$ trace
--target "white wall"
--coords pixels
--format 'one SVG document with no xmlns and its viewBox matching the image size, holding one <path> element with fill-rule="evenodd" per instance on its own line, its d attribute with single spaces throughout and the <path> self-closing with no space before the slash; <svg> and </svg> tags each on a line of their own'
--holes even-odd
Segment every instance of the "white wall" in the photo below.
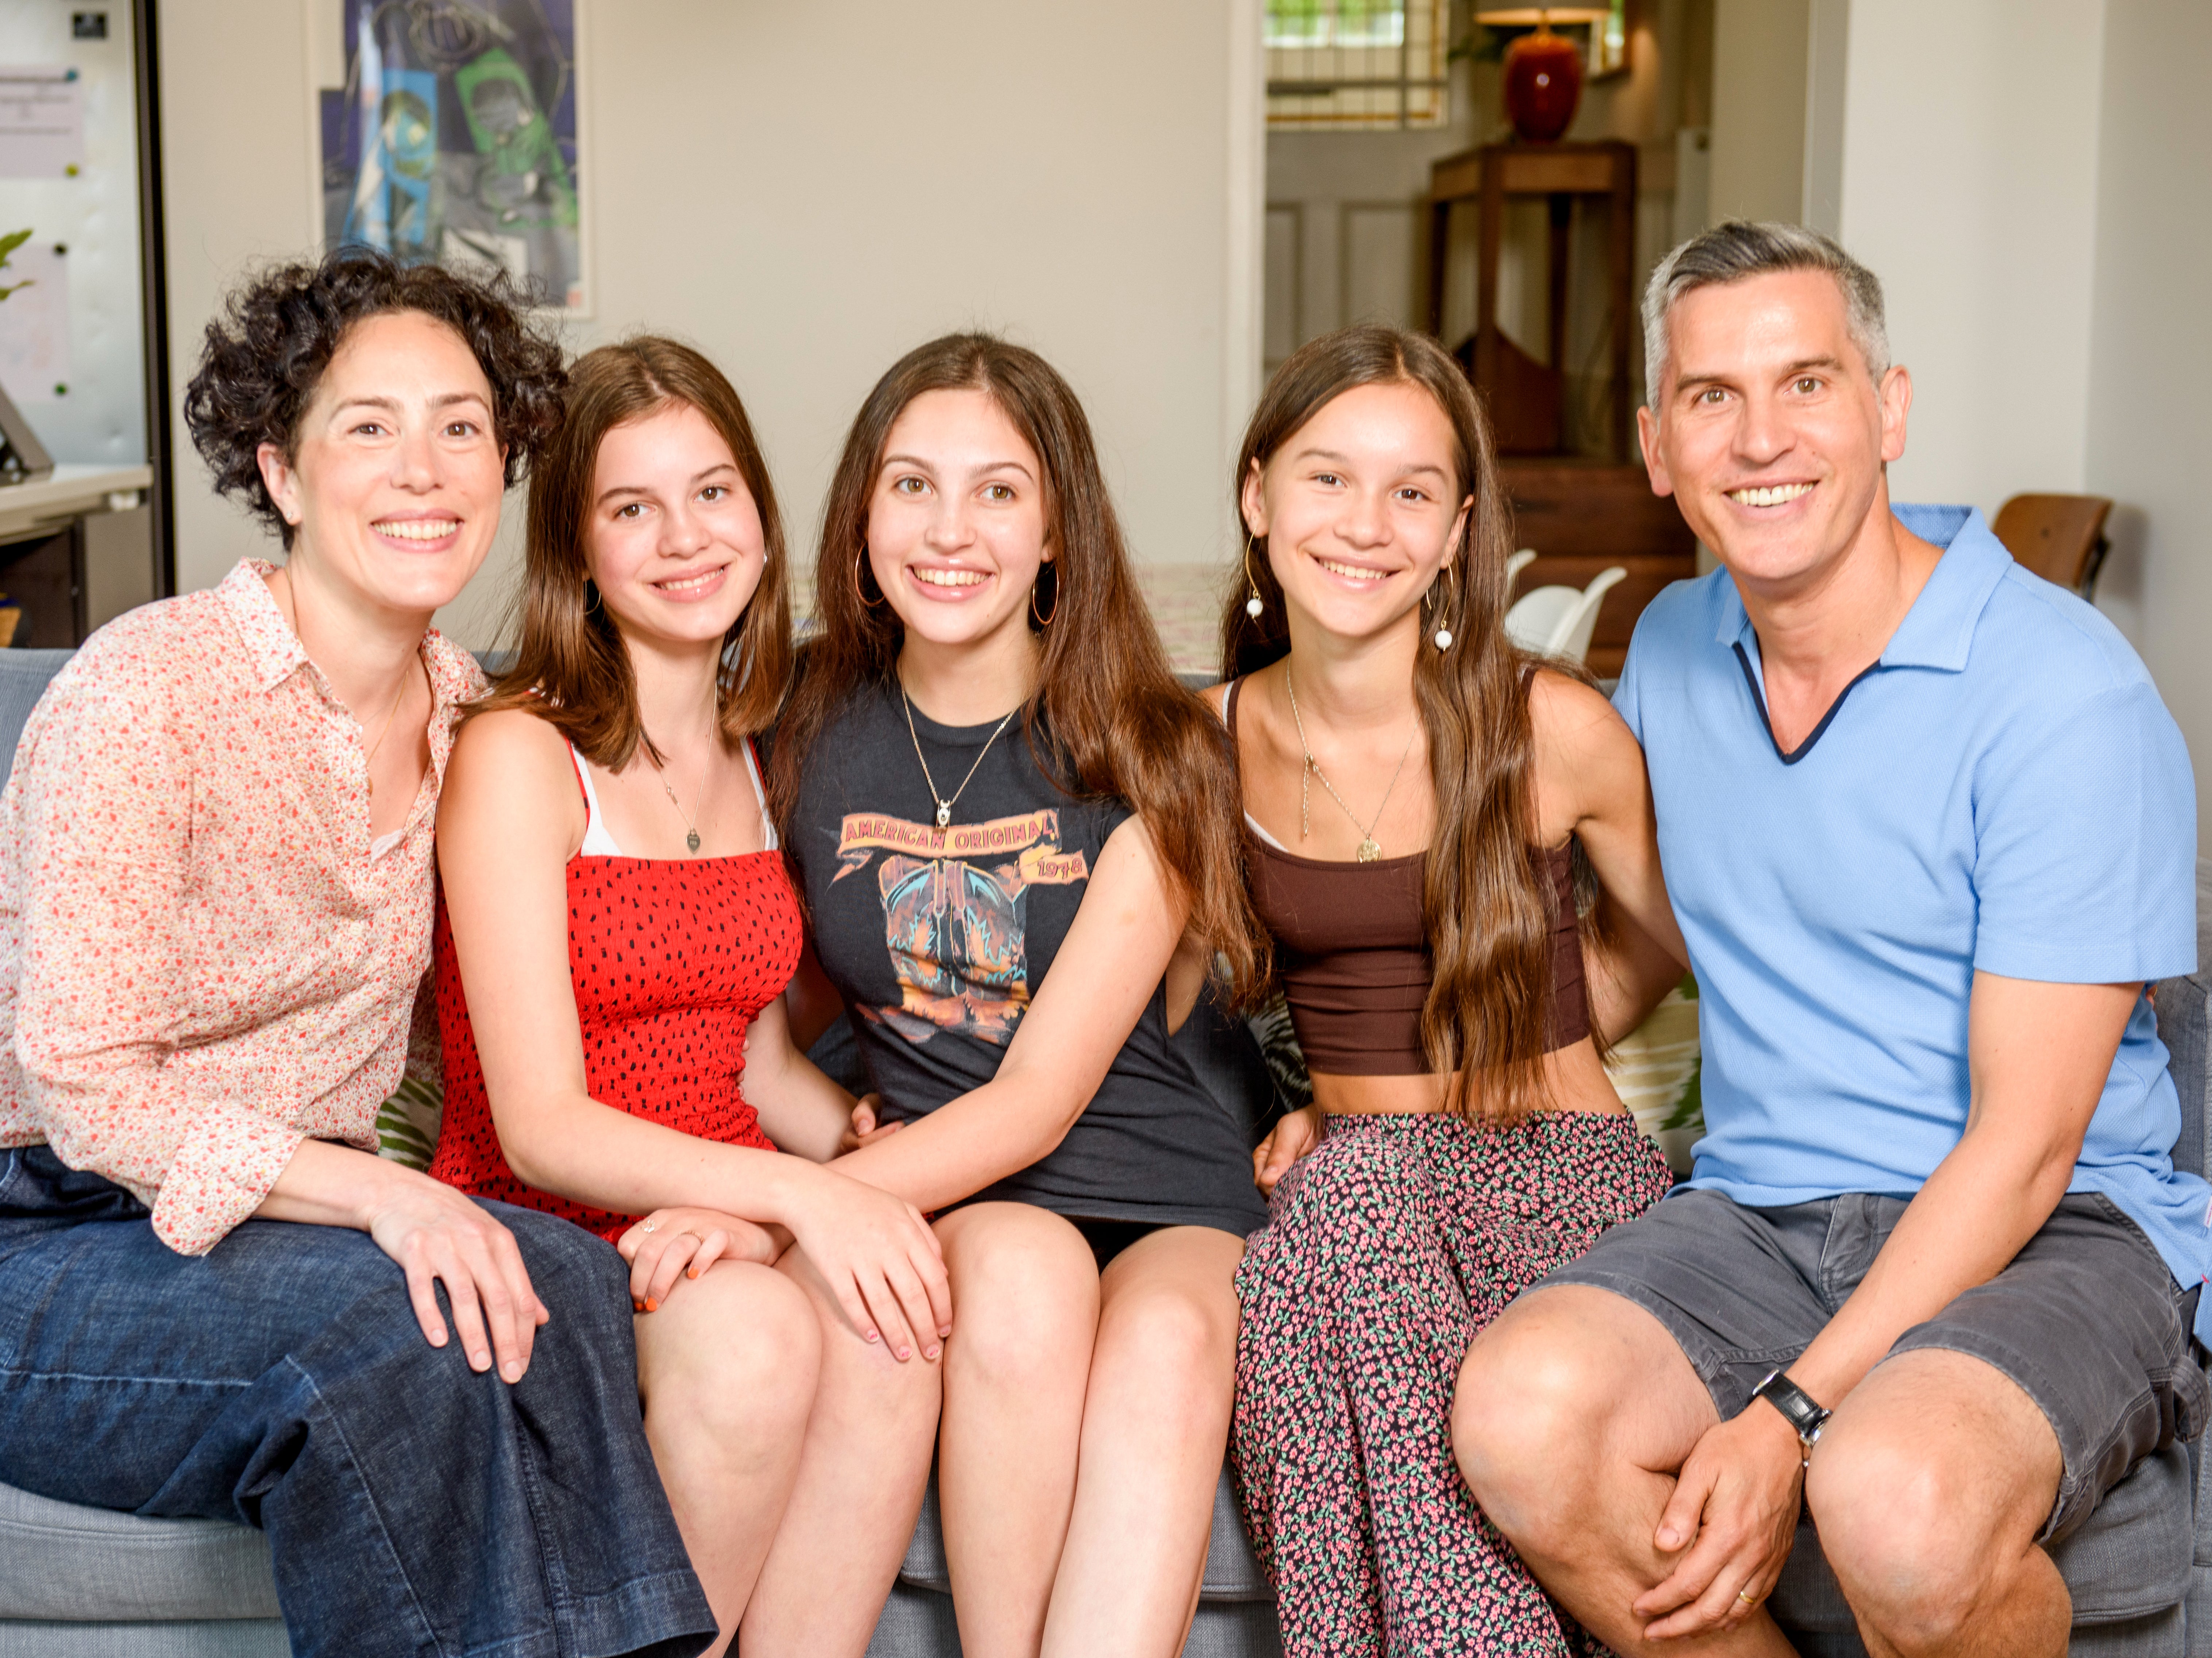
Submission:
<svg viewBox="0 0 2212 1658">
<path fill-rule="evenodd" d="M 1729 218 L 1796 221 L 1800 217 L 1804 178 L 1809 0 L 1716 0 L 1713 42 L 1713 94 L 1708 208 L 1711 222 Z"/>
<path fill-rule="evenodd" d="M 2098 602 L 2135 640 L 2189 740 L 2197 770 L 2200 823 L 2212 823 L 2212 517 L 2206 470 L 2212 455 L 2212 319 L 2203 277 L 2212 268 L 2212 107 L 2203 90 L 2203 66 L 2212 60 L 2212 8 L 2201 0 L 2110 0 L 2106 12 L 2085 479 L 2088 491 L 2114 498 L 2113 550 L 2098 588 Z"/>
<path fill-rule="evenodd" d="M 709 0 L 588 0 L 580 65 L 596 316 L 569 329 L 578 349 L 647 327 L 689 337 L 730 372 L 760 428 L 795 537 L 811 563 L 811 526 L 845 428 L 871 383 L 902 351 L 947 329 L 1000 328 L 1051 358 L 1085 398 L 1136 556 L 1158 563 L 1225 560 L 1231 544 L 1224 486 L 1232 437 L 1258 388 L 1261 98 L 1259 0 L 1139 0 L 1120 6 L 1041 6 L 1021 0 L 823 0 L 781 7 Z M 161 38 L 172 330 L 179 388 L 222 289 L 258 260 L 297 255 L 310 244 L 304 8 L 330 0 L 165 0 Z M 179 426 L 177 519 L 179 586 L 212 583 L 257 537 L 237 513 L 211 498 Z M 485 642 L 510 568 L 489 569 L 449 619 L 466 642 Z"/>
<path fill-rule="evenodd" d="M 2094 238 L 2103 0 L 1850 0 L 1840 237 L 1885 282 L 1893 359 L 1911 368 L 1917 390 L 1905 458 L 1892 469 L 1892 493 L 1899 500 L 1975 503 L 1991 513 L 2008 495 L 2022 491 L 2077 492 L 2083 489 L 2090 353 L 2088 320 Z"/>
</svg>

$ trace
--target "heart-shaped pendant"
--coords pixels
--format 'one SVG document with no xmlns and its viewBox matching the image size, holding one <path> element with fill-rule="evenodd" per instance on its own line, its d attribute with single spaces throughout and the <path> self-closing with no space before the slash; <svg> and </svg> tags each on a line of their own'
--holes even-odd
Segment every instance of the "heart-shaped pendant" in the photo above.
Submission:
<svg viewBox="0 0 2212 1658">
<path fill-rule="evenodd" d="M 686 842 L 688 850 L 694 854 L 698 853 L 701 844 L 701 837 L 695 829 L 687 833 Z"/>
</svg>

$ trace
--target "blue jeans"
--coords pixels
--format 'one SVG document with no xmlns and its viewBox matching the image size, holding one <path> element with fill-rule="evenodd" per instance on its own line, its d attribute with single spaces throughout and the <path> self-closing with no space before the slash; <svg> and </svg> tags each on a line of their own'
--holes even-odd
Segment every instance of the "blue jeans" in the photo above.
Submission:
<svg viewBox="0 0 2212 1658">
<path fill-rule="evenodd" d="M 552 1315 L 519 1383 L 470 1370 L 458 1339 L 433 1349 L 418 1328 L 401 1271 L 364 1233 L 330 1227 L 248 1220 L 200 1259 L 180 1256 L 155 1238 L 145 1206 L 104 1178 L 68 1170 L 45 1145 L 0 1151 L 0 1482 L 62 1500 L 158 1516 L 219 1517 L 264 1529 L 295 1657 L 493 1654 L 501 1658 L 691 1658 L 716 1629 L 661 1488 L 641 1427 L 626 1269 L 608 1244 L 561 1219 L 495 1203 Z"/>
</svg>

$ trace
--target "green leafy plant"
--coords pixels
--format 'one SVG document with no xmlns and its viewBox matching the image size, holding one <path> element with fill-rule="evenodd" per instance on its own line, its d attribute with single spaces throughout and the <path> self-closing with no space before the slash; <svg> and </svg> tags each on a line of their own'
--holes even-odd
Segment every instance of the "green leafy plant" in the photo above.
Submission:
<svg viewBox="0 0 2212 1658">
<path fill-rule="evenodd" d="M 9 256 L 34 234 L 31 228 L 0 235 L 0 271 L 7 268 Z M 3 301 L 21 288 L 34 285 L 33 279 L 27 279 L 10 285 L 0 285 L 0 301 Z"/>
</svg>

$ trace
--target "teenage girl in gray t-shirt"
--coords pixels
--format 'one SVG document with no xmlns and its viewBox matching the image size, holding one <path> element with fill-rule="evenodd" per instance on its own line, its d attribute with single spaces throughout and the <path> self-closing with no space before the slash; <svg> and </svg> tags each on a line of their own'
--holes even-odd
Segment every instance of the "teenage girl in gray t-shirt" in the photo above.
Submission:
<svg viewBox="0 0 2212 1658">
<path fill-rule="evenodd" d="M 1134 585 L 1082 410 L 1064 381 L 1036 355 L 984 336 L 950 336 L 909 354 L 879 382 L 856 419 L 831 489 L 817 573 L 818 637 L 777 733 L 771 789 L 823 966 L 844 1002 L 884 1103 L 884 1123 L 836 1167 L 933 1212 L 958 1314 L 945 1350 L 939 1489 L 962 1638 L 975 1649 L 1025 1648 L 1113 1627 L 1137 1650 L 1179 1650 L 1202 1569 L 1228 1427 L 1237 1313 L 1231 1282 L 1246 1234 L 1265 1220 L 1242 1134 L 1167 1043 L 1216 959 L 1226 960 L 1234 994 L 1258 978 L 1256 933 L 1241 875 L 1235 783 L 1216 721 L 1175 680 Z"/>
</svg>

